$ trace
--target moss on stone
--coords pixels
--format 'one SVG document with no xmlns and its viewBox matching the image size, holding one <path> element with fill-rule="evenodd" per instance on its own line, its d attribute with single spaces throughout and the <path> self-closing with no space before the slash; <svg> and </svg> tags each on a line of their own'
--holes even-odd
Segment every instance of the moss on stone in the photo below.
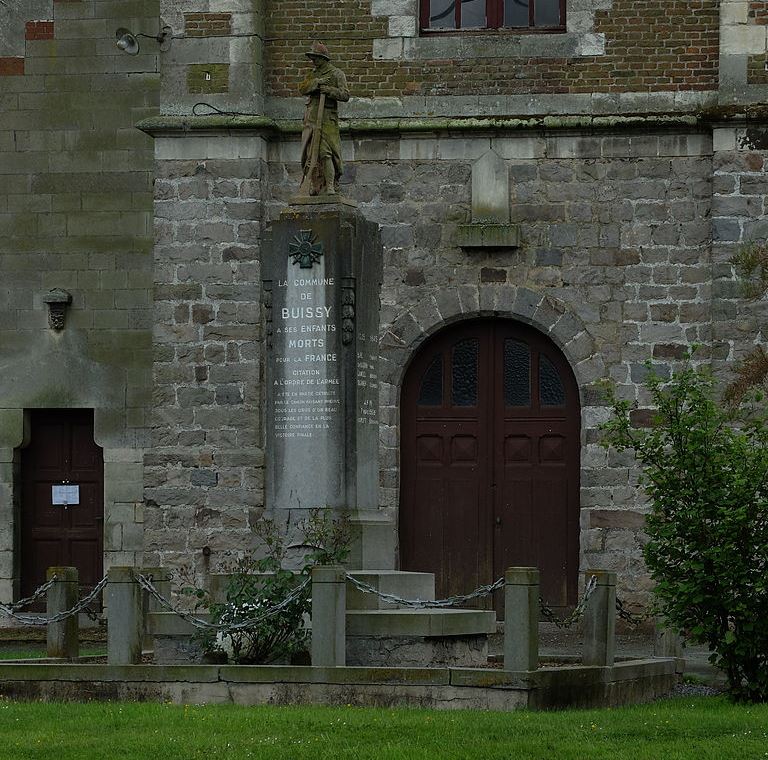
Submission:
<svg viewBox="0 0 768 760">
<path fill-rule="evenodd" d="M 410 133 L 522 131 L 532 129 L 610 129 L 616 127 L 662 128 L 703 126 L 706 119 L 703 114 L 678 114 L 668 113 L 600 116 L 580 115 L 566 115 L 536 116 L 524 118 L 479 117 L 467 118 L 406 118 L 354 119 L 341 122 L 341 131 L 347 134 Z M 250 131 L 274 134 L 295 134 L 301 132 L 302 126 L 300 120 L 274 119 L 264 116 L 231 115 L 225 113 L 202 116 L 162 116 L 145 119 L 137 124 L 138 128 L 154 137 L 172 133 L 238 131 Z"/>
</svg>

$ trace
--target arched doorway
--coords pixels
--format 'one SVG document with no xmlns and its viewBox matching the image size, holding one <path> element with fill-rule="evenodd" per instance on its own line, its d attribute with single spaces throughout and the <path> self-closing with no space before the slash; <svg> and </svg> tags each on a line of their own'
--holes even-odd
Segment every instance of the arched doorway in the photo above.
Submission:
<svg viewBox="0 0 768 760">
<path fill-rule="evenodd" d="M 435 572 L 438 597 L 462 593 L 498 578 L 508 566 L 538 566 L 541 572 L 541 594 L 552 607 L 574 605 L 578 593 L 580 406 L 576 381 L 566 358 L 549 338 L 532 327 L 506 319 L 477 319 L 444 329 L 424 344 L 407 370 L 401 393 L 401 488 L 399 533 L 401 569 Z"/>
</svg>

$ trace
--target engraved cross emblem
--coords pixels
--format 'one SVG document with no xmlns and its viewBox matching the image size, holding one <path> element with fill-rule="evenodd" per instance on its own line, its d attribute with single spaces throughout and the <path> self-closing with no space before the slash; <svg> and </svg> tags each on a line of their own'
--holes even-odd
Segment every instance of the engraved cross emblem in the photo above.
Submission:
<svg viewBox="0 0 768 760">
<path fill-rule="evenodd" d="M 298 263 L 301 268 L 312 268 L 314 264 L 319 262 L 323 252 L 323 244 L 315 239 L 311 230 L 301 230 L 289 244 L 289 256 L 292 257 L 292 265 Z"/>
</svg>

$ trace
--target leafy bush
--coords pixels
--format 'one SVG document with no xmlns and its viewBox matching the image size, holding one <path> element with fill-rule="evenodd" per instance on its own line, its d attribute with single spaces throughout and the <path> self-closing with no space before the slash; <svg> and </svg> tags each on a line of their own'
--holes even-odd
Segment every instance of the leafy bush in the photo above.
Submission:
<svg viewBox="0 0 768 760">
<path fill-rule="evenodd" d="M 722 406 L 716 402 L 711 374 L 687 364 L 668 383 L 652 375 L 647 382 L 657 413 L 650 429 L 632 428 L 629 403 L 613 399 L 613 418 L 604 427 L 604 445 L 621 450 L 632 449 L 643 468 L 642 481 L 652 506 L 645 525 L 649 540 L 643 552 L 655 586 L 657 606 L 672 628 L 684 633 L 691 641 L 708 645 L 712 653 L 709 660 L 726 672 L 731 696 L 738 701 L 768 702 L 768 425 L 759 401 L 751 406 Z"/>
<path fill-rule="evenodd" d="M 287 546 L 284 535 L 273 520 L 263 519 L 256 530 L 265 547 L 265 556 L 258 558 L 248 555 L 237 562 L 229 574 L 223 602 L 213 602 L 207 590 L 193 586 L 185 588 L 184 592 L 196 598 L 196 608 L 208 608 L 212 622 L 227 625 L 238 624 L 254 618 L 283 601 L 309 577 L 312 567 L 319 564 L 341 564 L 347 559 L 349 552 L 349 525 L 347 517 L 332 519 L 325 510 L 311 510 L 309 517 L 298 526 L 304 541 L 297 546 Z M 307 650 L 307 633 L 303 623 L 304 615 L 310 612 L 309 588 L 276 612 L 244 628 L 218 633 L 204 631 L 196 636 L 207 655 L 213 657 L 227 656 L 235 664 L 267 664 Z M 285 568 L 288 551 L 297 548 L 306 550 L 302 568 L 296 571 Z"/>
</svg>

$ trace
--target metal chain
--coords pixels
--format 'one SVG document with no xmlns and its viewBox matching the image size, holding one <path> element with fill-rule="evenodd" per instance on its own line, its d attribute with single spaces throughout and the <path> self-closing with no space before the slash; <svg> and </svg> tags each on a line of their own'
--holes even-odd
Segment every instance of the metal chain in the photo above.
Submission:
<svg viewBox="0 0 768 760">
<path fill-rule="evenodd" d="M 6 605 L 0 604 L 0 611 L 26 625 L 37 626 L 42 626 L 54 623 L 60 622 L 80 613 L 94 601 L 106 586 L 108 581 L 107 575 L 103 575 L 105 576 L 97 583 L 89 594 L 81 599 L 70 609 L 56 614 L 50 617 L 41 617 L 19 614 L 10 607 Z"/>
<path fill-rule="evenodd" d="M 616 610 L 618 618 L 626 622 L 631 626 L 636 627 L 651 617 L 651 613 L 647 611 L 639 615 L 631 612 L 624 601 L 617 597 L 616 600 Z"/>
<path fill-rule="evenodd" d="M 504 577 L 498 578 L 494 583 L 482 586 L 467 594 L 454 596 L 439 600 L 406 599 L 393 594 L 382 592 L 370 585 L 346 573 L 346 579 L 356 588 L 364 593 L 373 594 L 386 602 L 406 607 L 421 608 L 442 608 L 449 607 L 489 595 L 504 586 Z"/>
<path fill-rule="evenodd" d="M 37 588 L 29 597 L 23 598 L 16 602 L 8 604 L 0 603 L 0 609 L 4 611 L 9 610 L 15 612 L 35 602 L 41 597 L 46 594 L 58 579 L 58 577 L 54 574 L 48 581 Z"/>
<path fill-rule="evenodd" d="M 549 622 L 555 624 L 559 629 L 569 628 L 579 620 L 583 615 L 588 601 L 597 586 L 597 577 L 592 575 L 587 582 L 584 593 L 582 597 L 572 612 L 565 618 L 558 618 L 554 612 L 544 601 L 542 597 L 539 597 L 539 605 L 542 616 Z"/>
<path fill-rule="evenodd" d="M 163 607 L 188 622 L 196 628 L 224 632 L 236 631 L 252 627 L 268 617 L 273 615 L 295 602 L 303 595 L 310 583 L 310 578 L 308 577 L 282 601 L 272 607 L 268 608 L 258 615 L 239 622 L 230 624 L 212 623 L 197 617 L 188 612 L 175 608 L 171 602 L 161 595 L 152 583 L 150 578 L 139 574 L 135 577 L 139 586 L 150 594 Z"/>
</svg>

